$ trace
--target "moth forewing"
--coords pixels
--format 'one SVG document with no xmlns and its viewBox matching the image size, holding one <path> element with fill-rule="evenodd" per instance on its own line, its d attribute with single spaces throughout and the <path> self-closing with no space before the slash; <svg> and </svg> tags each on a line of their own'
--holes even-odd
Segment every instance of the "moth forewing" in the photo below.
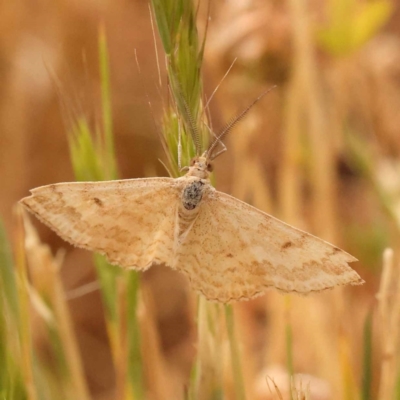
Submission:
<svg viewBox="0 0 400 400">
<path fill-rule="evenodd" d="M 321 291 L 339 285 L 363 283 L 362 279 L 347 264 L 357 260 L 347 253 L 316 237 L 292 227 L 253 207 L 224 193 L 215 191 L 202 198 L 201 209 L 196 220 L 186 238 L 184 246 L 180 247 L 177 255 L 178 263 L 191 282 L 193 287 L 204 294 L 209 299 L 224 302 L 242 299 L 250 299 L 263 293 L 269 288 L 273 287 L 284 292 L 295 292 L 303 294 Z"/>
<path fill-rule="evenodd" d="M 63 183 L 40 187 L 33 190 L 32 195 L 21 200 L 24 206 L 65 240 L 76 246 L 103 254 L 112 263 L 125 268 L 144 270 L 156 262 L 172 265 L 172 249 L 175 206 L 179 200 L 180 187 L 178 182 L 171 178 L 147 178 L 115 181 Z"/>
</svg>

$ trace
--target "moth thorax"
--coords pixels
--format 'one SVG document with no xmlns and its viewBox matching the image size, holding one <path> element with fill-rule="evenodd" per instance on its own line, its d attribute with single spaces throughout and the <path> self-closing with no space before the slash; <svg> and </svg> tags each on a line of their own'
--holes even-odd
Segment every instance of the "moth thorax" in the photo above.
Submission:
<svg viewBox="0 0 400 400">
<path fill-rule="evenodd" d="M 182 194 L 182 203 L 185 209 L 190 210 L 192 210 L 196 208 L 201 201 L 202 199 L 204 184 L 201 180 L 196 180 L 186 186 Z"/>
</svg>

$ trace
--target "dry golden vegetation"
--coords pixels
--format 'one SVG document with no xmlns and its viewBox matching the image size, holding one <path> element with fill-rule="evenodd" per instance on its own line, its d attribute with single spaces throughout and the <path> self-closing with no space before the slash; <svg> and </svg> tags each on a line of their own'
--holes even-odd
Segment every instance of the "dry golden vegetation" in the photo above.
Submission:
<svg viewBox="0 0 400 400">
<path fill-rule="evenodd" d="M 87 0 L 43 2 L 10 1 L 0 4 L 0 72 L 1 76 L 0 127 L 0 213 L 3 223 L 0 232 L 0 399 L 193 400 L 343 399 L 400 400 L 400 23 L 398 3 L 387 0 L 282 0 L 209 1 L 211 5 L 169 0 L 96 2 Z M 179 87 L 185 92 L 192 114 L 218 128 L 268 87 L 278 85 L 238 125 L 225 142 L 229 150 L 214 165 L 216 187 L 335 244 L 356 256 L 361 261 L 352 265 L 366 282 L 363 286 L 347 287 L 304 297 L 279 294 L 272 290 L 258 299 L 229 306 L 210 303 L 191 292 L 183 275 L 158 265 L 142 274 L 121 271 L 106 264 L 105 260 L 69 246 L 41 224 L 27 217 L 15 203 L 33 187 L 55 182 L 157 176 L 176 175 L 178 118 L 182 105 L 171 100 Z M 189 137 L 182 136 L 184 165 L 194 149 Z M 209 97 L 220 83 L 207 111 L 203 111 Z"/>
</svg>

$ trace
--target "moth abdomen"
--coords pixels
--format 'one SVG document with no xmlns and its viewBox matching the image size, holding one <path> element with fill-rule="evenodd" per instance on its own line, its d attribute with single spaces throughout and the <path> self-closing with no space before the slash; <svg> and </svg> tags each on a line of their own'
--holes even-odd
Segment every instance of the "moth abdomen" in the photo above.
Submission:
<svg viewBox="0 0 400 400">
<path fill-rule="evenodd" d="M 202 199 L 205 184 L 200 180 L 196 180 L 187 185 L 184 189 L 182 195 L 182 203 L 185 209 L 192 210 L 196 208 Z"/>
</svg>

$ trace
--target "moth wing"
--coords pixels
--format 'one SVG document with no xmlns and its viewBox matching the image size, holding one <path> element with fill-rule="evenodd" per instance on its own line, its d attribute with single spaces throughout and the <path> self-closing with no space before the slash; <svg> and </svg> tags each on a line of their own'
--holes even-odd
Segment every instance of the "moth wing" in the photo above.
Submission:
<svg viewBox="0 0 400 400">
<path fill-rule="evenodd" d="M 193 287 L 204 294 L 208 299 L 226 302 L 233 300 L 249 299 L 261 294 L 270 286 L 284 292 L 297 292 L 303 294 L 315 291 L 320 291 L 339 285 L 363 283 L 362 278 L 347 264 L 358 260 L 346 252 L 314 236 L 293 227 L 225 193 L 214 191 L 204 198 L 201 204 L 198 216 L 179 251 L 176 268 L 184 271 L 190 280 Z"/>
<path fill-rule="evenodd" d="M 154 262 L 172 265 L 173 238 L 176 210 L 179 193 L 174 178 L 148 178 L 114 181 L 62 183 L 39 187 L 31 191 L 32 195 L 21 200 L 24 206 L 65 240 L 76 246 L 103 254 L 111 263 L 120 265 L 121 267 L 145 270 Z"/>
</svg>

